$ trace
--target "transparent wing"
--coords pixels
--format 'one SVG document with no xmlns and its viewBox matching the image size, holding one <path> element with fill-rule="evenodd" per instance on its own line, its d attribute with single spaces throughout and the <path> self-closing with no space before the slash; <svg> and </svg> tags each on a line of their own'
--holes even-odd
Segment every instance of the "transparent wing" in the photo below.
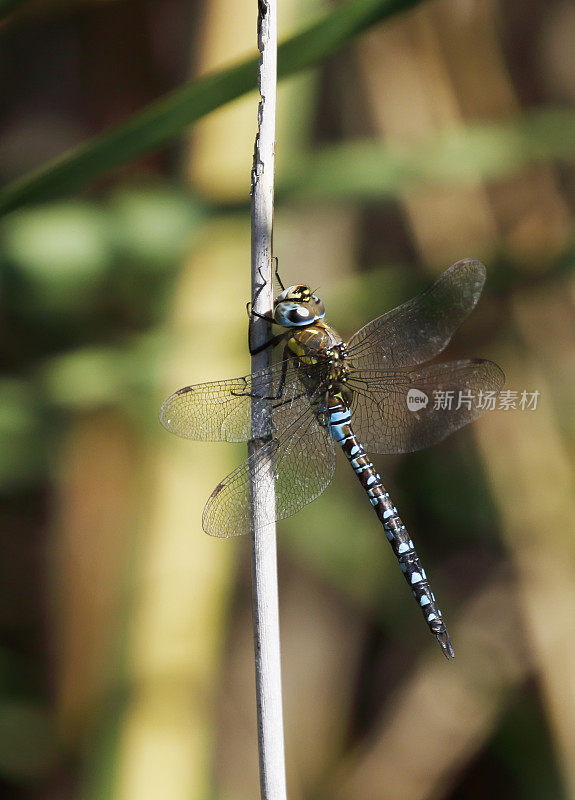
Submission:
<svg viewBox="0 0 575 800">
<path fill-rule="evenodd" d="M 367 324 L 351 337 L 347 347 L 349 359 L 356 368 L 378 370 L 413 366 L 431 360 L 447 346 L 454 332 L 478 301 L 485 281 L 486 269 L 479 260 L 466 259 L 456 263 L 446 270 L 430 288 L 409 301 Z"/>
<path fill-rule="evenodd" d="M 198 440 L 235 442 L 248 441 L 251 437 L 251 409 L 252 397 L 274 398 L 272 402 L 274 418 L 282 417 L 274 423 L 275 430 L 280 431 L 298 418 L 309 403 L 303 386 L 290 360 L 281 362 L 254 374 L 228 380 L 205 383 L 183 388 L 171 395 L 162 405 L 159 416 L 162 425 L 169 431 L 181 437 Z"/>
<path fill-rule="evenodd" d="M 355 390 L 352 405 L 352 423 L 355 433 L 368 451 L 391 454 L 415 451 L 432 445 L 479 417 L 494 400 L 504 383 L 504 374 L 498 366 L 489 360 L 467 359 L 431 365 L 408 371 L 356 371 L 350 376 L 349 385 Z"/>
<path fill-rule="evenodd" d="M 263 525 L 291 516 L 322 493 L 331 481 L 335 467 L 335 452 L 334 445 L 325 428 L 320 425 L 309 403 L 307 410 L 276 438 L 272 439 L 238 467 L 217 486 L 205 506 L 202 523 L 205 531 L 211 535 L 221 537 L 230 537 L 250 531 L 250 471 L 254 480 L 272 487 L 269 491 L 275 490 L 275 504 L 270 502 L 270 491 L 263 498 L 258 496 L 255 513 Z"/>
</svg>

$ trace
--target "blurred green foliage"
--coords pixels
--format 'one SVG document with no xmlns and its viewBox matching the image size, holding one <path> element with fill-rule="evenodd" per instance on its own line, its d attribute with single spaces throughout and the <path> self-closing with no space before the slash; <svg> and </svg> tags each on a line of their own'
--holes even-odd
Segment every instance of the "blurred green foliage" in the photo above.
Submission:
<svg viewBox="0 0 575 800">
<path fill-rule="evenodd" d="M 425 187 L 474 184 L 479 180 L 496 181 L 517 173 L 531 165 L 551 160 L 572 161 L 575 156 L 575 112 L 570 109 L 545 109 L 529 113 L 514 121 L 499 123 L 485 123 L 452 129 L 407 145 L 391 147 L 375 141 L 350 141 L 322 148 L 321 152 L 290 162 L 280 176 L 279 193 L 294 194 L 299 198 L 329 198 L 365 200 L 383 200 L 419 186 Z"/>
<path fill-rule="evenodd" d="M 201 203 L 189 194 L 167 186 L 120 190 L 104 202 L 68 201 L 24 210 L 5 219 L 1 224 L 0 261 L 2 265 L 5 308 L 9 309 L 10 339 L 6 342 L 4 376 L 0 383 L 0 488 L 13 489 L 42 479 L 47 434 L 56 422 L 49 409 L 86 410 L 119 404 L 131 412 L 153 413 L 156 373 L 164 340 L 161 330 L 149 327 L 163 317 L 170 294 L 170 280 L 185 253 L 191 249 L 206 213 Z"/>
</svg>

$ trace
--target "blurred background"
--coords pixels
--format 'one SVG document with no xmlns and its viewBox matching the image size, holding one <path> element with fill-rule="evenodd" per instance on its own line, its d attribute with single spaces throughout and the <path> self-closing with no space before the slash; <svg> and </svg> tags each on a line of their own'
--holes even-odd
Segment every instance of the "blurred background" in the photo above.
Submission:
<svg viewBox="0 0 575 800">
<path fill-rule="evenodd" d="M 575 425 L 573 416 L 575 368 L 575 5 L 564 0 L 431 0 L 371 28 L 315 68 L 281 82 L 278 114 L 275 248 L 284 282 L 318 286 L 332 324 L 346 337 L 367 321 L 411 296 L 457 259 L 477 256 L 489 267 L 485 295 L 448 350 L 448 357 L 489 357 L 503 366 L 510 391 L 540 392 L 536 409 L 493 412 L 428 452 L 374 459 L 414 537 L 451 632 L 457 660 L 447 664 L 420 616 L 365 496 L 342 458 L 329 490 L 301 513 L 279 525 L 279 570 L 289 800 L 473 800 L 487 795 L 524 800 L 575 798 Z M 250 800 L 259 796 L 251 624 L 249 540 L 212 540 L 201 531 L 201 510 L 214 485 L 244 457 L 245 447 L 180 441 L 159 428 L 157 412 L 163 398 L 180 386 L 249 372 L 245 303 L 249 298 L 249 185 L 258 96 L 253 92 L 209 115 L 163 149 L 107 172 L 83 190 L 17 209 L 0 220 L 2 370 L 0 380 L 0 794 L 5 799 Z M 255 54 L 256 4 L 213 0 L 2 0 L 0 173 L 6 185 L 135 112 L 181 83 Z M 295 0 L 280 7 L 280 39 L 333 12 L 333 5 Z"/>
</svg>

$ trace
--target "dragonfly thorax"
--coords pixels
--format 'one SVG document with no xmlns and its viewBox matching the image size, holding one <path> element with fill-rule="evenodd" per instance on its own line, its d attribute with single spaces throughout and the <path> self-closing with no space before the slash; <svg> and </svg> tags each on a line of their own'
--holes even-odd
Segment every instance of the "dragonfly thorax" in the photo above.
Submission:
<svg viewBox="0 0 575 800">
<path fill-rule="evenodd" d="M 284 327 L 301 327 L 313 324 L 325 316 L 325 310 L 323 304 L 310 288 L 304 285 L 294 285 L 283 290 L 276 298 L 274 302 L 274 322 Z"/>
<path fill-rule="evenodd" d="M 327 386 L 330 393 L 341 395 L 348 403 L 352 395 L 351 389 L 347 386 L 347 382 L 349 374 L 349 368 L 346 360 L 347 354 L 344 342 L 340 342 L 329 348 L 326 352 L 328 367 L 326 378 Z"/>
</svg>

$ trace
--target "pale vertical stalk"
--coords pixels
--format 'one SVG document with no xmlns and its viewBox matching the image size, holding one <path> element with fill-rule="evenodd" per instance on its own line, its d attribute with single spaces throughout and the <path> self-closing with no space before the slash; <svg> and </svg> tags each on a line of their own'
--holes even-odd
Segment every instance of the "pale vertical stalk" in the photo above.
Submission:
<svg viewBox="0 0 575 800">
<path fill-rule="evenodd" d="M 266 465 L 259 458 L 257 474 L 251 472 L 252 526 L 252 590 L 261 796 L 262 800 L 286 800 L 283 730 L 276 547 L 276 527 L 263 524 L 275 515 L 274 466 L 272 456 Z M 269 315 L 273 305 L 272 252 L 277 44 L 277 0 L 258 0 L 258 44 L 261 54 L 258 81 L 261 98 L 258 110 L 258 131 L 255 143 L 252 176 L 252 308 L 260 314 Z M 252 404 L 252 441 L 250 445 L 250 455 L 259 450 L 271 431 L 271 403 Z M 257 317 L 253 323 L 251 340 L 254 347 L 265 343 L 271 336 L 270 324 Z M 265 368 L 270 363 L 270 352 L 267 348 L 252 358 L 252 373 Z M 257 381 L 253 382 L 253 392 L 258 393 Z M 260 388 L 267 394 L 265 382 Z"/>
</svg>

